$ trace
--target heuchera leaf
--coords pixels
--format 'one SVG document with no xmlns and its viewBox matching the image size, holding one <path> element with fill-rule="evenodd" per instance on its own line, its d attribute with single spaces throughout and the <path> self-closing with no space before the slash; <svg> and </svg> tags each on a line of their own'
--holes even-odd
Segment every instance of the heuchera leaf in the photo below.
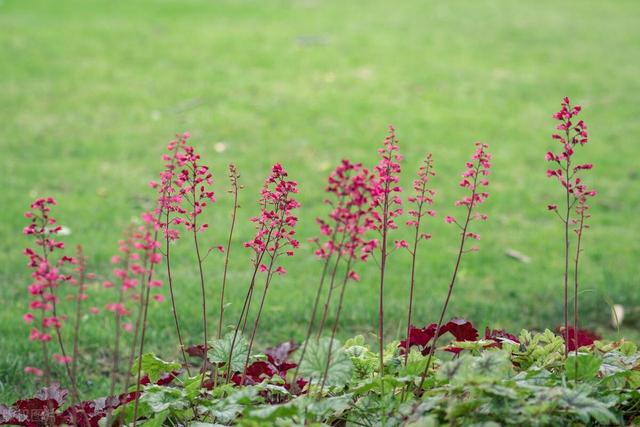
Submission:
<svg viewBox="0 0 640 427">
<path fill-rule="evenodd" d="M 136 393 L 127 393 L 114 397 L 104 397 L 89 401 L 83 401 L 69 407 L 62 412 L 58 412 L 64 404 L 68 393 L 57 384 L 53 384 L 49 387 L 41 389 L 33 398 L 18 400 L 10 407 L 0 404 L 0 425 L 18 425 L 28 427 L 38 427 L 50 425 L 74 425 L 80 427 L 98 427 L 98 422 L 110 412 L 122 405 L 134 400 Z"/>
<path fill-rule="evenodd" d="M 409 332 L 409 336 L 408 340 L 404 340 L 400 341 L 399 347 L 405 350 L 409 347 L 414 346 L 425 347 L 435 335 L 437 325 L 433 323 L 423 328 L 418 328 L 412 325 L 411 326 Z"/>
<path fill-rule="evenodd" d="M 331 339 L 327 337 L 323 337 L 318 340 L 313 339 L 309 340 L 307 350 L 307 355 L 300 367 L 300 373 L 311 381 L 318 382 L 322 379 L 328 359 L 329 347 L 332 346 L 331 360 L 326 381 L 327 385 L 341 386 L 347 383 L 351 378 L 353 364 L 350 358 L 346 354 L 339 341 L 334 340 L 331 346 Z"/>
<path fill-rule="evenodd" d="M 204 358 L 205 354 L 205 345 L 203 344 L 196 344 L 198 345 L 193 345 L 186 348 L 185 347 L 185 352 L 190 356 L 200 358 Z"/>
<path fill-rule="evenodd" d="M 209 341 L 210 349 L 208 353 L 208 357 L 210 362 L 226 368 L 231 350 L 233 339 L 233 333 L 229 333 L 222 338 Z M 248 353 L 248 346 L 243 336 L 238 334 L 235 341 L 231 362 L 231 368 L 232 372 L 238 372 L 242 370 Z"/>
<path fill-rule="evenodd" d="M 278 371 L 278 375 L 284 378 L 289 370 L 295 368 L 298 364 L 288 362 L 290 355 L 297 349 L 297 345 L 292 341 L 288 341 L 277 345 L 279 346 L 267 348 L 264 352 L 267 356 L 268 360 Z"/>
<path fill-rule="evenodd" d="M 99 398 L 91 401 L 84 401 L 69 407 L 56 419 L 59 424 L 77 425 L 79 427 L 98 427 L 101 419 L 105 417 L 111 412 L 121 406 L 134 400 L 136 395 L 135 391 L 117 396 Z"/>
<path fill-rule="evenodd" d="M 565 367 L 567 378 L 571 380 L 584 380 L 594 378 L 598 372 L 602 364 L 602 360 L 594 355 L 588 354 L 580 354 L 577 356 L 568 357 L 565 363 Z"/>
<path fill-rule="evenodd" d="M 440 336 L 448 332 L 454 336 L 457 341 L 477 341 L 478 337 L 478 332 L 471 322 L 467 320 L 460 318 L 453 318 L 441 328 L 440 332 Z"/>
<path fill-rule="evenodd" d="M 595 332 L 591 330 L 587 329 L 576 329 L 571 326 L 569 326 L 567 330 L 568 334 L 564 332 L 564 326 L 560 326 L 556 329 L 562 337 L 566 340 L 568 335 L 568 346 L 569 351 L 573 351 L 579 348 L 584 346 L 588 346 L 594 343 L 594 341 L 602 339 L 602 337 Z"/>
<path fill-rule="evenodd" d="M 408 340 L 409 347 L 414 346 L 418 346 L 424 355 L 428 354 L 430 351 L 429 343 L 435 336 L 437 324 L 433 323 L 421 328 L 411 326 L 409 332 L 409 338 L 400 342 L 399 347 L 406 352 Z M 447 333 L 451 333 L 457 341 L 476 341 L 478 338 L 478 333 L 472 323 L 467 320 L 460 318 L 453 318 L 441 327 L 437 337 L 439 337 Z M 453 347 L 449 347 L 447 351 L 459 353 L 461 349 Z"/>
<path fill-rule="evenodd" d="M 33 398 L 18 400 L 10 407 L 4 405 L 0 405 L 0 424 L 5 425 L 19 425 L 29 427 L 33 427 L 47 425 L 55 422 L 56 412 L 65 402 L 68 392 L 60 387 L 57 383 L 42 389 Z"/>
<path fill-rule="evenodd" d="M 488 347 L 497 347 L 502 348 L 502 343 L 507 340 L 511 341 L 517 344 L 520 343 L 519 339 L 515 336 L 506 332 L 507 331 L 496 329 L 490 330 L 490 328 L 486 326 L 485 333 L 485 337 L 484 335 L 485 340 L 493 340 L 495 344 L 493 344 Z"/>
<path fill-rule="evenodd" d="M 168 374 L 180 369 L 181 365 L 176 362 L 166 362 L 151 353 L 145 354 L 132 365 L 132 374 L 137 374 L 138 363 L 140 363 L 142 371 L 148 376 L 150 382 L 154 383 L 160 379 L 163 374 Z"/>
<path fill-rule="evenodd" d="M 247 367 L 245 374 L 245 385 L 253 385 L 261 382 L 265 379 L 271 378 L 278 373 L 274 366 L 268 362 L 262 361 L 256 361 Z M 232 380 L 236 385 L 240 385 L 242 380 L 242 375 L 237 373 L 233 375 Z"/>
</svg>

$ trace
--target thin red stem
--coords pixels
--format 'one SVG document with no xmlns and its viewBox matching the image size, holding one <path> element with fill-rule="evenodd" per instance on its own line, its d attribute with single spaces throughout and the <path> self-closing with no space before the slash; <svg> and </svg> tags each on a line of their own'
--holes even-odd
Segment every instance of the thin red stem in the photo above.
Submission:
<svg viewBox="0 0 640 427">
<path fill-rule="evenodd" d="M 436 349 L 439 336 L 445 314 L 449 304 L 461 262 L 462 257 L 464 253 L 464 247 L 467 236 L 467 230 L 471 219 L 471 215 L 475 204 L 475 198 L 477 186 L 478 176 L 480 168 L 480 162 L 478 162 L 475 169 L 473 187 L 471 198 L 471 200 L 468 206 L 466 218 L 462 230 L 459 249 L 458 252 L 455 265 L 445 301 L 438 321 L 433 340 L 430 349 L 426 365 L 421 376 L 421 380 L 416 393 L 421 393 L 432 359 Z"/>
<path fill-rule="evenodd" d="M 320 390 L 319 389 L 318 397 L 321 397 L 328 375 L 329 368 L 331 360 L 333 345 L 336 334 L 343 305 L 344 298 L 346 287 L 349 277 L 350 269 L 352 262 L 352 258 L 350 257 L 347 263 L 346 267 L 345 276 L 342 284 L 342 288 L 340 293 L 339 300 L 334 323 L 328 349 L 326 365 L 323 374 Z"/>
</svg>

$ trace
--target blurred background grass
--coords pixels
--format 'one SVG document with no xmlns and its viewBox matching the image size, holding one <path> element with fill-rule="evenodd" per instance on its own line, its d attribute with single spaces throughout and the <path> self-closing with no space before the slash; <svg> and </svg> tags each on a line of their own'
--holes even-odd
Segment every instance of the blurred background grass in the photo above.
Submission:
<svg viewBox="0 0 640 427">
<path fill-rule="evenodd" d="M 65 239 L 70 248 L 81 242 L 90 258 L 90 269 L 105 277 L 121 231 L 154 201 L 146 182 L 158 175 L 165 142 L 186 129 L 216 175 L 220 201 L 207 214 L 211 226 L 204 238 L 209 246 L 225 240 L 231 204 L 226 194 L 226 164 L 236 161 L 246 185 L 231 264 L 228 321 L 235 321 L 248 278 L 248 252 L 240 246 L 253 232 L 247 218 L 254 214 L 258 190 L 272 163 L 281 161 L 301 187 L 300 239 L 316 236 L 315 217 L 325 213 L 322 190 L 329 170 L 344 156 L 372 165 L 388 123 L 396 124 L 405 156 L 403 184 L 408 187 L 424 152 L 433 151 L 439 176 L 432 182 L 439 192 L 435 207 L 441 215 L 457 213 L 452 202 L 459 196 L 458 177 L 476 139 L 490 143 L 495 157 L 490 199 L 484 208 L 491 220 L 479 227 L 481 251 L 465 258 L 449 314 L 471 318 L 479 327 L 552 328 L 561 322 L 562 226 L 545 206 L 560 199 L 560 188 L 545 177 L 544 153 L 554 146 L 549 137 L 562 95 L 582 104 L 592 140 L 579 157 L 596 164 L 587 181 L 600 191 L 593 208 L 593 226 L 586 238 L 582 285 L 582 323 L 610 337 L 608 301 L 623 304 L 632 312 L 623 334 L 637 337 L 639 226 L 639 117 L 640 3 L 633 1 L 395 1 L 280 0 L 272 1 L 38 1 L 0 0 L 0 156 L 2 199 L 0 227 L 0 395 L 2 402 L 26 394 L 38 385 L 21 373 L 25 365 L 39 364 L 38 351 L 27 339 L 28 327 L 20 321 L 28 300 L 25 289 L 29 280 L 21 250 L 29 242 L 21 234 L 23 210 L 35 196 L 52 195 L 60 202 L 55 214 L 73 233 Z M 303 336 L 320 267 L 306 242 L 296 257 L 285 262 L 290 273 L 272 286 L 260 334 L 261 345 Z M 415 319 L 420 324 L 436 320 L 456 251 L 456 231 L 439 218 L 427 224 L 435 238 L 422 248 Z M 349 287 L 340 336 L 375 332 L 377 295 L 375 266 L 360 267 L 362 281 Z M 82 388 L 94 396 L 105 392 L 105 360 L 111 320 L 101 316 L 84 322 Z M 178 306 L 189 343 L 197 342 L 200 332 L 197 276 L 189 243 L 180 242 L 176 258 Z M 388 339 L 398 338 L 405 316 L 409 257 L 397 252 L 391 261 L 386 298 Z M 168 358 L 176 356 L 169 304 L 164 303 L 151 311 L 148 348 Z M 212 254 L 206 265 L 211 301 L 218 295 L 222 259 Z M 531 256 L 528 265 L 505 256 L 511 248 Z M 93 292 L 94 304 L 101 306 L 111 297 L 104 292 Z M 216 303 L 210 303 L 212 329 L 217 316 Z"/>
</svg>

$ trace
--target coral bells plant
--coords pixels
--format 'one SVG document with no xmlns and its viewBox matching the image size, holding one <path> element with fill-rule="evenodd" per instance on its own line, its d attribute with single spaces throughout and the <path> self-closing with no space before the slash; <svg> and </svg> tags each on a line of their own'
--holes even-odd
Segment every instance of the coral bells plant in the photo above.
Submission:
<svg viewBox="0 0 640 427">
<path fill-rule="evenodd" d="M 423 218 L 427 216 L 434 217 L 436 212 L 428 207 L 433 204 L 433 198 L 436 194 L 434 190 L 428 188 L 430 178 L 435 175 L 433 168 L 433 163 L 432 154 L 428 153 L 418 171 L 417 176 L 413 184 L 414 194 L 408 197 L 407 201 L 412 206 L 408 209 L 408 213 L 411 218 L 406 222 L 407 226 L 413 229 L 414 233 L 411 246 L 404 240 L 396 241 L 396 248 L 407 250 L 411 255 L 412 259 L 410 277 L 410 286 L 407 321 L 407 337 L 409 337 L 411 332 L 412 315 L 415 285 L 415 274 L 418 249 L 420 242 L 431 239 L 431 234 L 422 232 Z M 405 366 L 408 361 L 408 351 L 405 354 Z"/>
<path fill-rule="evenodd" d="M 208 228 L 208 223 L 198 221 L 205 208 L 216 201 L 215 194 L 211 189 L 213 178 L 208 166 L 202 164 L 200 155 L 193 146 L 188 145 L 189 133 L 184 133 L 169 143 L 167 148 L 167 152 L 163 157 L 166 166 L 160 176 L 160 183 L 152 182 L 151 186 L 157 188 L 159 197 L 154 219 L 162 230 L 165 238 L 165 253 L 172 307 L 176 329 L 184 362 L 188 370 L 188 365 L 176 310 L 175 297 L 170 258 L 170 241 L 179 239 L 180 233 L 178 227 L 182 227 L 192 235 L 197 261 L 200 280 L 203 332 L 204 343 L 208 343 L 208 335 L 206 305 L 206 290 L 203 263 L 204 258 L 201 252 L 198 234 Z M 205 344 L 205 360 L 208 347 Z"/>
<path fill-rule="evenodd" d="M 229 177 L 231 188 L 227 191 L 233 195 L 233 206 L 226 249 L 221 247 L 218 249 L 225 251 L 225 255 L 223 267 L 223 275 L 221 287 L 219 312 L 219 318 L 217 336 L 218 340 L 222 338 L 222 329 L 224 324 L 225 294 L 227 279 L 227 275 L 229 263 L 229 258 L 231 250 L 231 244 L 235 228 L 238 208 L 239 208 L 238 199 L 239 190 L 245 188 L 239 182 L 240 175 L 237 168 L 233 163 L 228 166 L 229 172 Z"/>
<path fill-rule="evenodd" d="M 33 325 L 29 335 L 30 340 L 41 344 L 43 356 L 43 370 L 32 367 L 25 371 L 37 375 L 43 373 L 48 384 L 51 380 L 51 372 L 49 350 L 49 343 L 55 338 L 59 352 L 53 353 L 52 357 L 54 361 L 64 365 L 71 387 L 73 401 L 78 401 L 78 393 L 76 380 L 71 366 L 72 358 L 66 350 L 61 330 L 68 317 L 59 311 L 60 293 L 59 288 L 73 279 L 72 275 L 62 271 L 68 265 L 78 263 L 77 259 L 60 253 L 64 250 L 64 243 L 56 239 L 62 228 L 51 214 L 51 207 L 56 205 L 56 201 L 50 197 L 36 199 L 30 206 L 30 210 L 23 215 L 31 221 L 28 226 L 24 228 L 23 233 L 34 238 L 35 248 L 27 247 L 23 253 L 29 258 L 28 266 L 32 271 L 32 281 L 28 287 L 28 291 L 32 298 L 29 306 L 29 310 L 23 317 L 24 321 Z"/>
<path fill-rule="evenodd" d="M 474 220 L 487 220 L 487 215 L 476 212 L 476 208 L 490 196 L 485 188 L 489 185 L 488 177 L 491 166 L 491 154 L 487 152 L 488 145 L 477 141 L 475 152 L 470 161 L 466 163 L 466 168 L 458 185 L 468 193 L 463 198 L 455 202 L 456 206 L 464 208 L 464 220 L 458 221 L 454 216 L 445 216 L 445 222 L 456 225 L 460 230 L 460 242 L 455 264 L 445 300 L 434 333 L 434 340 L 429 352 L 427 362 L 423 371 L 418 391 L 420 393 L 427 375 L 436 347 L 437 341 L 440 335 L 444 317 L 450 301 L 463 255 L 469 252 L 476 251 L 477 247 L 466 248 L 467 239 L 480 240 L 480 235 L 471 230 L 471 225 Z"/>
<path fill-rule="evenodd" d="M 568 302 L 570 265 L 570 231 L 573 227 L 576 237 L 576 247 L 574 257 L 574 321 L 573 330 L 578 331 L 578 312 L 579 264 L 583 232 L 588 226 L 587 222 L 590 217 L 588 200 L 596 195 L 596 191 L 587 187 L 583 182 L 582 175 L 584 171 L 592 170 L 592 163 L 577 163 L 574 158 L 576 149 L 588 143 L 588 136 L 587 127 L 583 120 L 577 119 L 582 109 L 580 105 L 572 106 L 569 98 L 565 97 L 561 103 L 561 109 L 552 116 L 560 123 L 555 128 L 560 132 L 552 134 L 552 138 L 560 144 L 561 148 L 558 152 L 548 151 L 544 158 L 555 166 L 547 170 L 547 176 L 556 179 L 563 189 L 563 204 L 560 209 L 557 204 L 548 204 L 548 210 L 553 211 L 560 219 L 564 226 L 564 257 L 565 261 L 564 276 L 564 319 L 565 355 L 570 351 L 570 340 L 568 336 L 569 326 Z M 575 343 L 578 338 L 573 337 Z"/>
<path fill-rule="evenodd" d="M 592 164 L 575 162 L 575 149 L 589 142 L 585 124 L 576 118 L 581 109 L 565 99 L 555 117 L 560 123 L 553 138 L 561 144 L 561 151 L 547 153 L 547 160 L 555 165 L 546 173 L 562 184 L 565 206 L 549 205 L 565 226 L 565 325 L 554 331 L 512 333 L 487 327 L 483 337 L 470 321 L 456 317 L 444 322 L 464 256 L 479 249 L 469 241 L 480 240 L 476 223 L 488 218 L 477 210 L 487 200 L 491 159 L 487 145 L 478 142 L 458 184 L 464 194 L 454 204 L 461 214 L 444 216 L 444 222 L 459 229 L 458 251 L 438 321 L 419 328 L 412 324 L 418 262 L 422 259 L 421 243 L 432 238 L 425 230 L 429 217 L 434 217 L 432 179 L 435 175 L 431 153 L 423 159 L 406 202 L 411 240 L 391 240 L 403 212 L 400 183 L 401 161 L 395 130 L 391 125 L 374 169 L 343 159 L 327 179 L 327 216 L 317 219 L 320 237 L 312 240 L 322 267 L 304 343 L 300 347 L 292 341 L 253 353 L 273 278 L 286 274 L 282 260 L 300 250 L 297 236 L 298 184 L 278 162 L 272 167 L 259 195 L 259 213 L 251 219 L 256 233 L 243 245 L 251 251 L 250 280 L 235 330 L 222 337 L 229 259 L 238 213 L 239 174 L 234 165 L 229 165 L 230 197 L 234 202 L 225 246 L 213 245 L 203 254 L 206 208 L 214 204 L 213 175 L 189 141 L 189 133 L 181 134 L 168 144 L 159 181 L 150 183 L 158 198 L 154 210 L 142 215 L 143 225 L 131 225 L 118 243 L 117 253 L 111 258 L 112 274 L 102 287 L 109 296 L 103 310 L 114 325 L 110 396 L 82 402 L 78 396 L 81 320 L 101 311 L 87 299 L 91 279 L 87 258 L 81 246 L 74 257 L 64 255 L 64 244 L 57 239 L 62 229 L 50 213 L 55 201 L 49 198 L 36 199 L 25 216 L 30 221 L 24 231 L 36 244 L 24 250 L 31 275 L 29 311 L 22 317 L 31 329 L 29 337 L 42 350 L 42 365 L 24 367 L 27 374 L 44 377 L 47 386 L 30 398 L 0 405 L 0 425 L 94 427 L 100 425 L 249 425 L 423 425 L 467 425 L 508 420 L 515 424 L 530 425 L 532 413 L 542 425 L 633 425 L 639 418 L 638 376 L 640 357 L 636 344 L 623 340 L 607 344 L 594 332 L 578 328 L 579 269 L 585 230 L 589 228 L 591 198 L 597 193 L 582 181 Z M 360 281 L 359 268 L 372 256 L 379 266 L 378 339 L 372 348 L 361 335 L 341 343 L 336 339 L 348 287 Z M 185 348 L 176 305 L 172 246 L 185 237 L 192 241 L 198 267 L 204 341 Z M 405 339 L 384 348 L 384 289 L 390 253 L 405 249 L 412 257 Z M 156 269 L 165 259 L 173 316 L 182 363 L 165 361 L 144 351 L 149 312 L 150 300 L 163 301 Z M 220 267 L 221 283 L 217 339 L 208 340 L 206 284 L 203 261 L 215 248 L 226 255 Z M 571 254 L 573 258 L 574 325 L 568 325 L 568 294 Z M 70 393 L 53 382 L 53 363 L 64 366 Z M 202 359 L 201 370 L 192 375 L 187 355 Z M 570 231 L 575 233 L 574 253 L 570 252 Z M 330 323 L 331 336 L 321 336 Z M 451 360 L 437 359 L 448 351 Z M 577 357 L 565 358 L 570 350 Z"/>
<path fill-rule="evenodd" d="M 117 295 L 114 300 L 106 304 L 105 309 L 113 314 L 114 322 L 114 337 L 110 391 L 110 395 L 114 395 L 116 388 L 120 371 L 122 336 L 122 331 L 132 334 L 125 379 L 124 390 L 128 389 L 131 379 L 130 372 L 135 358 L 137 345 L 141 330 L 141 319 L 143 315 L 145 296 L 145 280 L 150 272 L 151 266 L 159 262 L 161 257 L 155 252 L 158 244 L 154 238 L 154 232 L 149 225 L 145 225 L 136 227 L 132 225 L 127 228 L 123 239 L 118 242 L 118 254 L 111 257 L 113 280 L 105 280 L 102 285 L 107 289 L 114 289 Z M 163 285 L 160 280 L 154 279 L 148 283 L 149 289 L 158 289 Z M 165 297 L 157 293 L 152 296 L 157 301 L 162 301 Z"/>
<path fill-rule="evenodd" d="M 282 275 L 286 274 L 284 267 L 279 264 L 279 260 L 282 255 L 293 256 L 300 243 L 295 238 L 296 233 L 295 228 L 298 218 L 292 213 L 301 206 L 293 196 L 298 193 L 297 182 L 288 179 L 288 172 L 277 162 L 273 167 L 263 186 L 259 202 L 260 210 L 259 215 L 250 219 L 256 226 L 256 235 L 243 245 L 252 250 L 253 273 L 238 323 L 234 332 L 227 367 L 227 382 L 232 377 L 231 362 L 237 337 L 241 330 L 241 325 L 246 324 L 258 274 L 265 274 L 264 287 L 250 337 L 249 348 L 242 373 L 242 384 L 246 376 L 246 369 L 249 363 L 251 351 L 270 284 L 275 274 Z"/>
<path fill-rule="evenodd" d="M 376 244 L 375 240 L 366 239 L 367 224 L 371 224 L 370 218 L 371 210 L 370 201 L 372 176 L 369 171 L 360 164 L 354 164 L 347 160 L 343 160 L 329 178 L 326 191 L 336 200 L 327 222 L 317 219 L 320 225 L 321 233 L 327 236 L 327 241 L 319 246 L 316 254 L 323 259 L 329 260 L 334 253 L 336 255 L 332 270 L 330 283 L 321 324 L 318 333 L 319 338 L 327 315 L 332 293 L 335 287 L 335 280 L 339 265 L 342 259 L 344 266 L 344 276 L 341 282 L 339 298 L 328 348 L 326 361 L 319 392 L 321 394 L 326 382 L 331 361 L 334 342 L 343 306 L 345 293 L 348 281 L 359 281 L 359 276 L 354 268 L 357 261 L 366 261 Z M 328 204 L 332 204 L 332 200 L 328 200 Z"/>
<path fill-rule="evenodd" d="M 312 333 L 326 277 L 329 271 L 329 285 L 320 322 L 316 335 L 316 342 L 320 338 L 326 322 L 335 286 L 335 282 L 341 260 L 347 259 L 346 276 L 342 287 L 339 306 L 332 333 L 335 337 L 335 329 L 342 305 L 344 290 L 347 279 L 358 281 L 360 276 L 350 267 L 359 259 L 365 262 L 376 246 L 376 241 L 363 238 L 367 228 L 367 218 L 370 214 L 370 198 L 372 174 L 359 163 L 353 163 L 345 158 L 329 176 L 325 191 L 331 196 L 324 201 L 332 208 L 327 219 L 317 218 L 316 220 L 319 225 L 321 237 L 312 239 L 317 246 L 315 253 L 322 262 L 322 269 L 305 340 L 302 346 L 294 378 L 297 377 L 299 367 L 304 359 L 308 343 Z"/>
<path fill-rule="evenodd" d="M 375 177 L 372 181 L 371 195 L 371 205 L 372 209 L 370 225 L 380 236 L 379 283 L 378 331 L 380 374 L 383 375 L 384 365 L 383 353 L 384 349 L 384 287 L 387 264 L 389 231 L 398 228 L 395 219 L 402 214 L 402 201 L 399 193 L 403 192 L 399 184 L 400 178 L 402 157 L 399 153 L 399 144 L 394 126 L 389 125 L 389 132 L 383 143 L 383 147 L 378 150 L 380 158 L 379 162 L 375 167 Z"/>
</svg>

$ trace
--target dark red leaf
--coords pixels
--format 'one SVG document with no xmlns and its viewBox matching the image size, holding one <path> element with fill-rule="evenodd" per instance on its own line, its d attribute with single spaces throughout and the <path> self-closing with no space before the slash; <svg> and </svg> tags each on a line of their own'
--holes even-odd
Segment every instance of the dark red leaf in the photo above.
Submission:
<svg viewBox="0 0 640 427">
<path fill-rule="evenodd" d="M 439 334 L 440 336 L 448 332 L 452 334 L 457 341 L 478 341 L 478 333 L 472 323 L 465 319 L 459 318 L 453 318 L 447 323 L 442 327 Z"/>
<path fill-rule="evenodd" d="M 268 358 L 271 363 L 277 366 L 282 364 L 286 362 L 291 354 L 298 348 L 294 341 L 288 341 L 283 343 L 282 343 L 277 346 L 268 348 L 264 352 Z"/>
<path fill-rule="evenodd" d="M 0 405 L 0 424 L 8 424 L 19 425 L 29 427 L 36 427 L 50 425 L 55 419 L 55 413 L 65 402 L 68 392 L 60 387 L 57 383 L 50 386 L 42 389 L 33 397 L 34 398 L 18 400 L 10 408 L 5 405 Z"/>
<path fill-rule="evenodd" d="M 418 328 L 412 325 L 409 330 L 409 336 L 408 340 L 402 340 L 399 345 L 399 347 L 406 350 L 407 347 L 416 346 L 423 348 L 428 344 L 435 335 L 437 325 L 433 323 L 423 328 Z"/>
<path fill-rule="evenodd" d="M 197 344 L 199 345 L 195 345 L 185 348 L 185 352 L 190 356 L 200 358 L 204 358 L 205 354 L 205 345 L 203 344 Z"/>
<path fill-rule="evenodd" d="M 56 417 L 56 424 L 62 424 L 77 425 L 77 427 L 98 427 L 101 419 L 105 417 L 111 412 L 121 406 L 134 400 L 136 395 L 135 391 L 115 396 L 99 398 L 91 401 L 84 401 L 69 407 L 61 414 Z"/>
<path fill-rule="evenodd" d="M 265 350 L 268 360 L 276 369 L 279 376 L 284 378 L 289 370 L 295 368 L 298 364 L 288 362 L 290 355 L 297 349 L 297 345 L 293 341 L 289 341 L 280 344 L 275 347 L 268 348 Z"/>
<path fill-rule="evenodd" d="M 487 347 L 502 347 L 502 342 L 506 340 L 512 341 L 519 344 L 520 343 L 519 339 L 515 336 L 506 332 L 507 331 L 497 329 L 491 330 L 486 326 L 484 340 L 492 340 L 495 342 Z"/>
<path fill-rule="evenodd" d="M 573 351 L 581 347 L 590 345 L 594 343 L 594 341 L 599 340 L 602 338 L 600 335 L 593 331 L 588 329 L 577 329 L 577 331 L 571 326 L 569 326 L 568 331 L 568 341 L 567 339 L 567 335 L 564 330 L 564 327 L 560 326 L 557 329 L 559 333 L 568 343 L 568 347 L 569 351 Z"/>
</svg>

